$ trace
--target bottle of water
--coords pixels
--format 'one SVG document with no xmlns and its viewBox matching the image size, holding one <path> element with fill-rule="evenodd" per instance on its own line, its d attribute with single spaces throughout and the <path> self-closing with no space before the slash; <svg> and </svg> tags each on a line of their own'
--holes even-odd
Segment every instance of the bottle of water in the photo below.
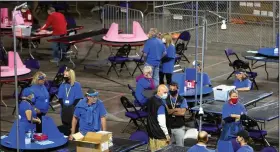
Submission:
<svg viewBox="0 0 280 152">
<path fill-rule="evenodd" d="M 187 87 L 185 86 L 184 86 L 184 93 L 185 95 L 187 91 Z"/>
</svg>

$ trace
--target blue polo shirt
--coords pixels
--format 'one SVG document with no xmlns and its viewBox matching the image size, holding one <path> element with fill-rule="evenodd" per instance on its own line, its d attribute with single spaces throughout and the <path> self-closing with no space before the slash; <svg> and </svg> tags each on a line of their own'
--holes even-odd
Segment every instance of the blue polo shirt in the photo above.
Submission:
<svg viewBox="0 0 280 152">
<path fill-rule="evenodd" d="M 83 94 L 81 86 L 79 82 L 74 82 L 74 85 L 72 86 L 68 83 L 62 83 L 59 88 L 58 94 L 58 98 L 61 99 L 63 99 L 63 104 L 67 106 L 72 105 L 76 99 L 82 99 L 84 97 Z"/>
<path fill-rule="evenodd" d="M 236 89 L 241 88 L 245 88 L 249 87 L 251 90 L 252 82 L 248 79 L 244 79 L 246 80 L 241 81 L 237 79 L 235 79 L 234 84 L 235 87 L 236 85 Z"/>
<path fill-rule="evenodd" d="M 147 58 L 146 63 L 152 66 L 159 66 L 160 62 L 161 59 L 166 52 L 164 43 L 159 39 L 156 37 L 152 37 L 146 41 L 144 46 L 143 51 L 147 56 Z"/>
<path fill-rule="evenodd" d="M 240 115 L 243 113 L 244 114 L 246 114 L 247 111 L 243 104 L 242 104 L 238 102 L 237 104 L 233 105 L 231 105 L 231 104 L 227 102 L 227 103 L 224 104 L 222 110 L 222 119 L 229 117 L 230 117 L 231 114 L 235 114 Z"/>
<path fill-rule="evenodd" d="M 206 148 L 206 146 L 195 144 L 197 145 L 192 146 L 187 152 L 215 152 L 215 150 L 211 150 Z"/>
<path fill-rule="evenodd" d="M 181 104 L 179 103 L 175 103 L 178 104 L 180 104 L 180 109 L 181 108 L 188 108 L 187 101 L 188 100 L 184 99 Z M 171 98 L 171 102 L 174 103 L 176 102 L 176 98 L 172 97 Z"/>
<path fill-rule="evenodd" d="M 248 145 L 245 145 L 241 147 L 236 151 L 239 152 L 254 152 L 253 148 Z"/>
<path fill-rule="evenodd" d="M 47 113 L 49 108 L 49 93 L 47 89 L 44 85 L 32 85 L 30 88 L 34 95 L 34 101 L 32 101 L 35 107 L 41 111 L 43 113 Z"/>
<path fill-rule="evenodd" d="M 142 79 L 139 79 L 136 85 L 135 95 L 137 100 L 142 104 L 145 104 L 147 102 L 147 98 L 142 94 L 144 90 L 146 90 L 150 88 L 151 86 L 151 82 L 150 82 L 151 80 L 144 78 L 140 78 Z"/>
<path fill-rule="evenodd" d="M 107 113 L 103 103 L 102 101 L 98 99 L 97 102 L 91 105 L 88 105 L 87 102 L 87 98 L 85 98 L 79 102 L 75 108 L 74 115 L 76 117 L 79 119 L 79 131 L 84 135 L 88 132 L 97 132 L 101 130 L 101 117 L 102 117 L 106 116 Z"/>
<path fill-rule="evenodd" d="M 164 73 L 173 73 L 174 69 L 175 60 L 176 54 L 176 49 L 174 45 L 172 44 L 171 44 L 167 47 L 166 51 L 167 51 L 166 57 L 171 58 L 173 59 L 167 62 L 163 63 L 162 64 L 161 71 Z"/>
</svg>

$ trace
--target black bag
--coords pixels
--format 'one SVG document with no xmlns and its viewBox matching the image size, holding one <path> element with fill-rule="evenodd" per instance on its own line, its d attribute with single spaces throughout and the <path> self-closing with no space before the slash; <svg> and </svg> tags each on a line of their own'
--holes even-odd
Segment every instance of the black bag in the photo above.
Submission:
<svg viewBox="0 0 280 152">
<path fill-rule="evenodd" d="M 245 61 L 241 60 L 235 60 L 232 64 L 232 66 L 236 69 L 241 69 L 239 68 L 248 69 L 249 67 L 249 63 Z"/>
</svg>

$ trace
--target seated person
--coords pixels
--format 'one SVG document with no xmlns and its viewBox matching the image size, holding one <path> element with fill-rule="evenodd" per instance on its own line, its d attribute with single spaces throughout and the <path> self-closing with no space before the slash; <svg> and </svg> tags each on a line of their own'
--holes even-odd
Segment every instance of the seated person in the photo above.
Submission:
<svg viewBox="0 0 280 152">
<path fill-rule="evenodd" d="M 236 90 L 241 91 L 249 91 L 251 88 L 252 84 L 248 77 L 248 75 L 247 75 L 245 70 L 243 69 L 239 69 L 235 72 L 236 78 L 234 82 L 234 86 L 236 86 Z"/>
<path fill-rule="evenodd" d="M 144 90 L 150 89 L 154 89 L 155 87 L 154 80 L 152 78 L 152 72 L 153 74 L 152 67 L 150 66 L 145 66 L 143 69 L 143 74 L 144 72 L 143 76 L 138 77 L 136 80 L 137 81 L 135 94 L 136 98 L 136 100 L 138 100 L 140 104 L 142 104 L 141 106 L 145 105 L 147 101 L 147 98 L 142 94 Z"/>
<path fill-rule="evenodd" d="M 192 66 L 193 66 L 192 68 L 197 70 L 197 85 L 200 86 L 201 78 L 201 73 L 202 67 L 201 69 L 202 64 L 201 66 L 202 63 L 199 61 L 196 62 L 195 60 L 194 62 L 193 60 Z M 208 74 L 204 72 L 203 73 L 203 86 L 206 86 L 211 87 L 212 85 L 211 80 Z M 192 70 L 193 73 L 190 75 L 192 75 L 192 79 L 196 80 L 195 79 L 195 70 Z M 195 63 L 198 64 L 196 66 L 195 68 Z"/>
<path fill-rule="evenodd" d="M 105 131 L 106 129 L 106 113 L 107 113 L 103 103 L 99 98 L 98 100 L 98 95 L 99 93 L 94 90 L 90 88 L 86 93 L 86 97 L 79 102 L 75 108 L 74 114 L 72 119 L 72 123 L 71 134 L 69 137 L 69 140 L 73 140 L 73 136 L 72 136 L 75 132 L 77 123 L 79 120 L 79 132 L 85 136 L 88 132 L 92 132 Z"/>
<path fill-rule="evenodd" d="M 194 62 L 193 60 L 192 66 L 193 64 L 193 68 L 197 69 L 197 70 L 200 74 L 201 70 L 201 62 L 199 61 L 197 61 L 197 64 L 196 62 L 195 60 Z M 196 63 L 197 65 L 195 68 L 195 65 Z"/>
<path fill-rule="evenodd" d="M 199 132 L 197 139 L 197 141 L 198 141 L 196 145 L 192 146 L 187 152 L 214 152 L 214 150 L 211 150 L 206 147 L 206 145 L 208 141 L 208 133 L 204 131 L 200 131 L 202 132 Z"/>
<path fill-rule="evenodd" d="M 32 99 L 34 99 L 32 91 L 28 88 L 25 88 L 23 91 L 22 96 L 22 100 L 20 101 L 19 108 L 20 122 L 24 122 L 29 124 L 27 128 L 25 128 L 25 131 L 28 131 L 30 129 L 36 129 L 34 128 L 36 127 L 31 124 L 36 123 L 40 124 L 41 122 L 41 120 L 37 117 L 35 109 L 33 106 L 32 101 Z"/>
<path fill-rule="evenodd" d="M 243 130 L 239 132 L 238 131 L 236 141 L 242 146 L 236 151 L 239 152 L 254 152 L 253 148 L 248 145 L 247 143 L 251 140 L 249 136 L 249 133 L 245 130 Z"/>
</svg>

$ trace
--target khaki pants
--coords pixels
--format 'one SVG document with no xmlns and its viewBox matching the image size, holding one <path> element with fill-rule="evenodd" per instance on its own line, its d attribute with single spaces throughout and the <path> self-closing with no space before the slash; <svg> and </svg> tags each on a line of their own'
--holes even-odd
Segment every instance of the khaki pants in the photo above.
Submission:
<svg viewBox="0 0 280 152">
<path fill-rule="evenodd" d="M 154 152 L 167 146 L 168 144 L 166 139 L 155 139 L 149 138 L 149 144 L 151 152 Z"/>
</svg>

